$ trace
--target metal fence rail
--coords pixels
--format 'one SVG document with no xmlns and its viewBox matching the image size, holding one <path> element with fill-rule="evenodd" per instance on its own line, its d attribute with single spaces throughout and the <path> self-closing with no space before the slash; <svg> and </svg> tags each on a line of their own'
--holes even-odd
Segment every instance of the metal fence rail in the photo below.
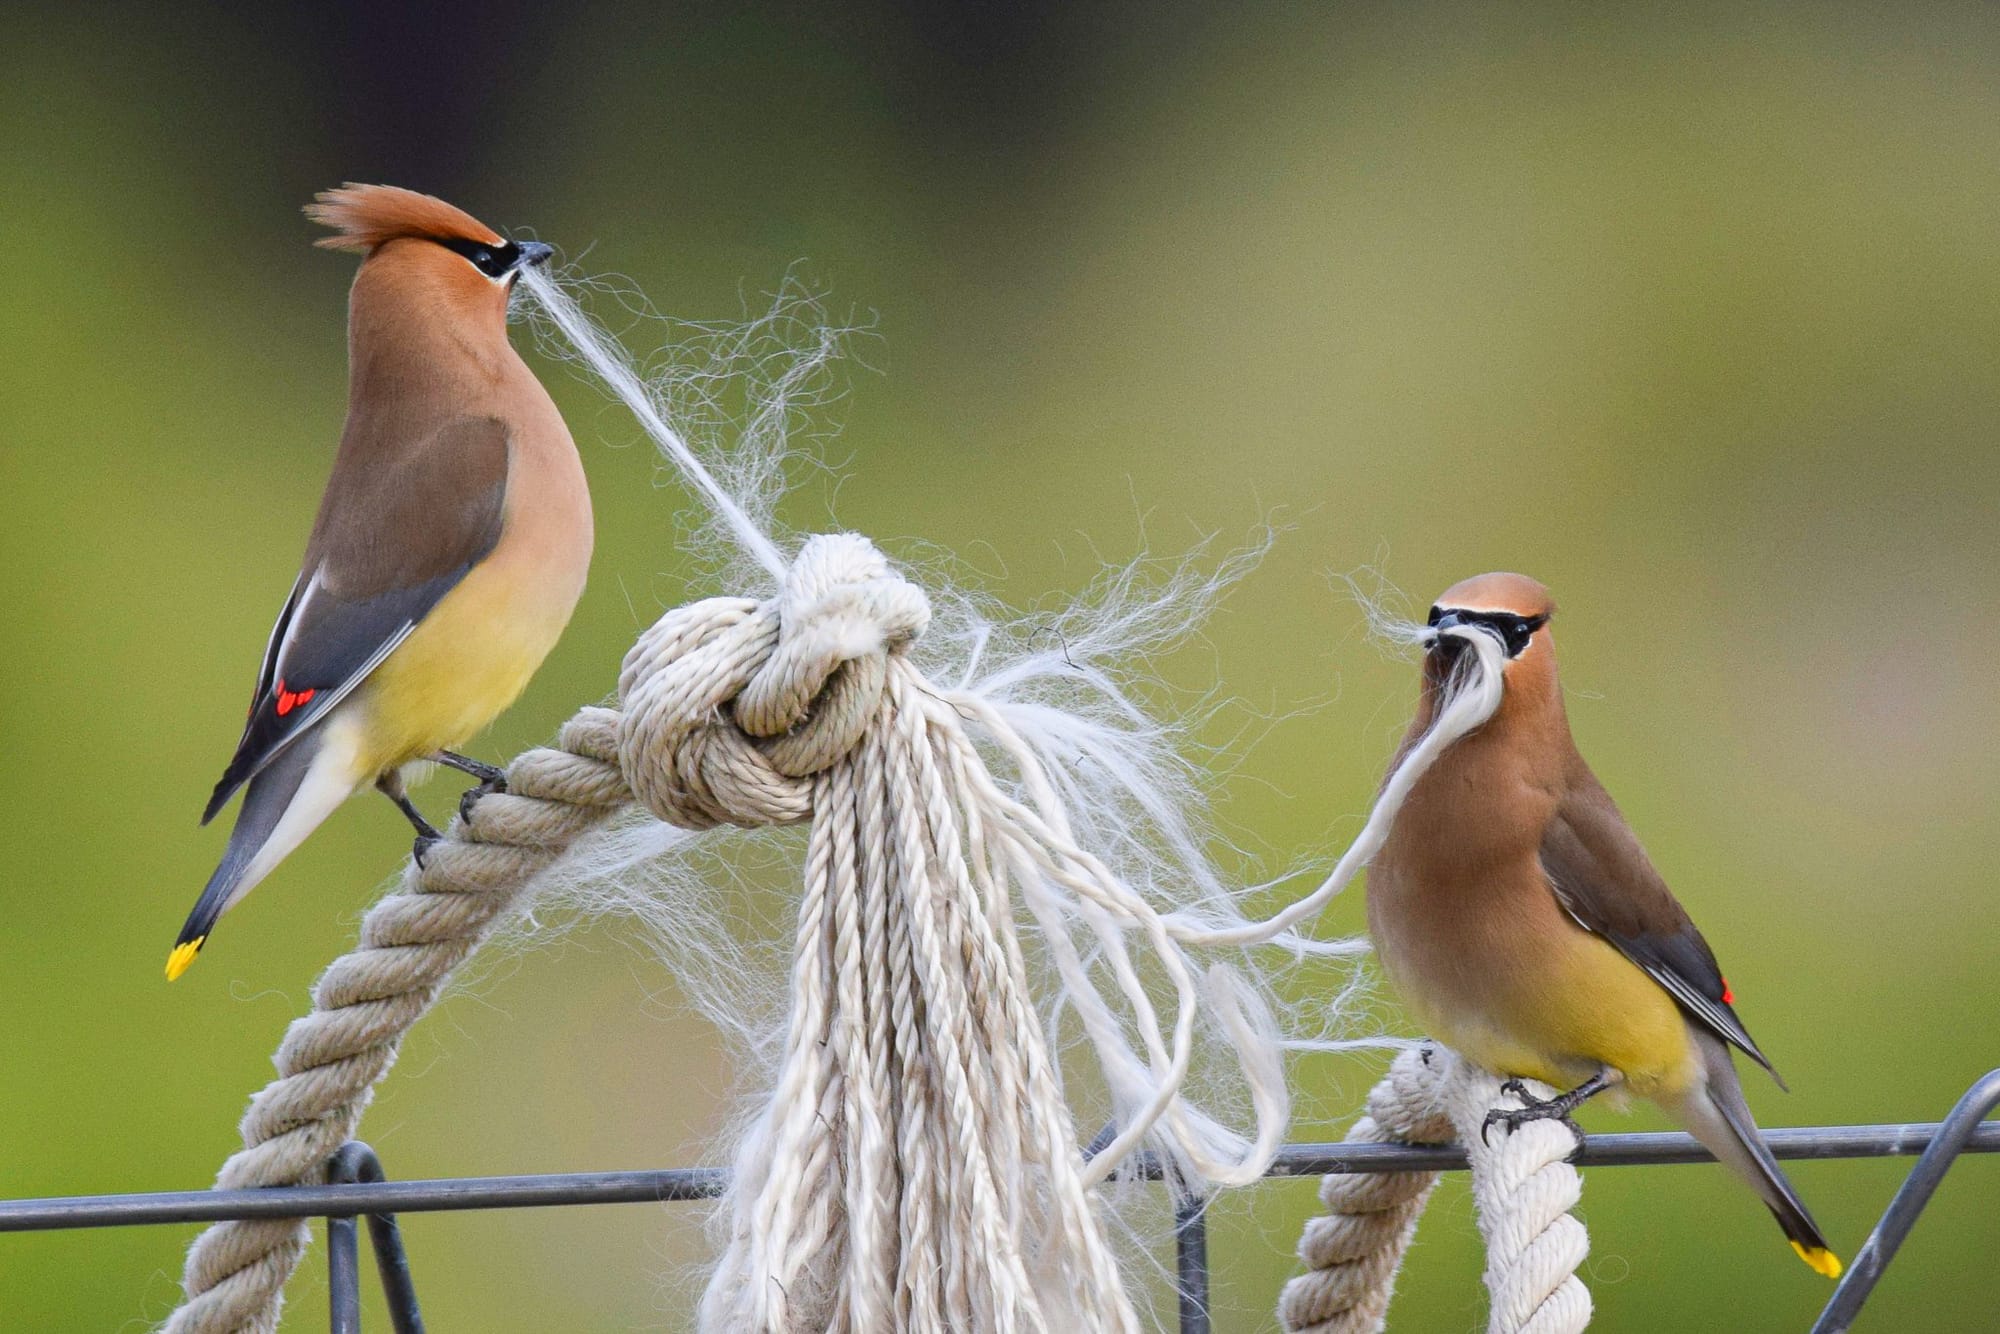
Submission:
<svg viewBox="0 0 2000 1334">
<path fill-rule="evenodd" d="M 333 1334 L 359 1334 L 358 1218 L 366 1215 L 396 1334 L 423 1334 L 415 1288 L 395 1217 L 399 1213 L 701 1200 L 720 1194 L 728 1173 L 718 1167 L 389 1181 L 369 1146 L 356 1142 L 344 1146 L 329 1163 L 329 1185 L 262 1190 L 209 1190 L 0 1201 L 0 1233 L 268 1218 L 326 1217 Z M 2000 1103 L 2000 1068 L 1973 1083 L 1943 1122 L 1771 1129 L 1765 1136 L 1777 1158 L 1795 1160 L 1920 1156 L 1915 1166 L 1847 1270 L 1810 1334 L 1845 1334 L 1952 1164 L 1963 1154 L 2000 1152 L 2000 1123 L 1985 1120 Z M 1457 1146 L 1312 1143 L 1284 1146 L 1267 1172 L 1267 1178 L 1294 1178 L 1339 1173 L 1464 1170 L 1467 1157 Z M 1690 1136 L 1673 1131 L 1588 1136 L 1571 1160 L 1582 1167 L 1713 1162 L 1713 1157 Z M 1192 1201 L 1175 1212 L 1181 1334 L 1208 1334 L 1209 1267 L 1203 1207 Z M 1138 1175 L 1158 1181 L 1158 1161 L 1141 1156 Z"/>
</svg>

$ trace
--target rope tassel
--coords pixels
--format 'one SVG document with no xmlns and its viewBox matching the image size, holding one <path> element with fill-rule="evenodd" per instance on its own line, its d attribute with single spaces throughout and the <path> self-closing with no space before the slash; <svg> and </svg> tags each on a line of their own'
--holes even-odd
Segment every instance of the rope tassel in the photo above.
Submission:
<svg viewBox="0 0 2000 1334">
<path fill-rule="evenodd" d="M 1082 1158 L 1032 1000 L 1001 867 L 1024 837 L 964 776 L 981 764 L 957 713 L 903 655 L 929 621 L 927 600 L 859 536 L 810 539 L 777 600 L 709 599 L 669 615 L 644 636 L 625 662 L 620 752 L 639 799 L 661 818 L 689 827 L 812 822 L 791 985 L 792 1019 L 775 1091 L 737 1150 L 723 1256 L 702 1305 L 702 1327 L 716 1331 L 1136 1329 L 1137 1320 L 1082 1182 Z M 1049 855 L 1079 863 L 1083 854 L 1061 847 Z"/>
</svg>

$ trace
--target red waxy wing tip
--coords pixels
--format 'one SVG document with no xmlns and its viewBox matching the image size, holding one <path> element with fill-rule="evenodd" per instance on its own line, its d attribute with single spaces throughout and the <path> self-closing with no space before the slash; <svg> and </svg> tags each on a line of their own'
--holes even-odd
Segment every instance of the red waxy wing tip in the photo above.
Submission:
<svg viewBox="0 0 2000 1334">
<path fill-rule="evenodd" d="M 316 687 L 296 692 L 288 690 L 282 677 L 276 684 L 276 713 L 281 717 L 289 714 L 293 709 L 309 702 L 317 694 Z"/>
</svg>

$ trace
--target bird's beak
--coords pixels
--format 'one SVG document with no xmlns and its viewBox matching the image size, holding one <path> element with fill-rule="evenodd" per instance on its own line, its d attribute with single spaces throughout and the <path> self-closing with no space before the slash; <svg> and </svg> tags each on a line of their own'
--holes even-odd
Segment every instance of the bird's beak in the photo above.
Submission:
<svg viewBox="0 0 2000 1334">
<path fill-rule="evenodd" d="M 1465 646 L 1462 639 L 1442 632 L 1465 623 L 1463 617 L 1458 612 L 1448 612 L 1429 628 L 1422 645 L 1428 652 L 1444 660 L 1454 659 Z"/>
<path fill-rule="evenodd" d="M 520 256 L 516 268 L 537 267 L 547 262 L 554 253 L 553 247 L 544 243 L 533 241 L 519 242 Z"/>
</svg>

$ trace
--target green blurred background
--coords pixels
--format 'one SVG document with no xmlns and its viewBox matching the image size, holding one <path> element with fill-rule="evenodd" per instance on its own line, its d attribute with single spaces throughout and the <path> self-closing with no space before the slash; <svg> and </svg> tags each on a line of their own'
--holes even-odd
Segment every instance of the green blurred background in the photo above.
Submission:
<svg viewBox="0 0 2000 1334">
<path fill-rule="evenodd" d="M 1354 830 L 1409 707 L 1414 670 L 1377 652 L 1334 573 L 1374 564 L 1419 605 L 1457 578 L 1496 566 L 1534 572 L 1556 589 L 1572 718 L 1582 744 L 1726 963 L 1746 1017 L 1797 1092 L 1748 1081 L 1767 1125 L 1935 1118 L 2000 1052 L 1994 973 L 2000 901 L 1985 865 L 1996 792 L 2000 475 L 2000 20 L 1988 6 L 1874 7 L 1207 7 L 617 6 L 564 15 L 517 0 L 425 13 L 371 5 L 7 9 L 0 53 L 0 747 L 0 964 L 0 1196 L 187 1188 L 208 1183 L 281 1031 L 408 845 L 399 816 L 374 799 L 347 808 L 234 916 L 190 976 L 169 990 L 159 965 L 224 836 L 193 821 L 230 747 L 269 622 L 288 587 L 342 418 L 345 258 L 312 251 L 298 205 L 344 178 L 419 186 L 632 278 L 670 313 L 729 317 L 793 263 L 879 329 L 841 413 L 839 520 L 904 551 L 917 538 L 961 552 L 1023 604 L 1082 588 L 1098 558 L 1246 532 L 1275 510 L 1289 531 L 1200 643 L 1164 666 L 1181 686 L 1220 685 L 1264 715 L 1324 705 L 1266 730 L 1217 789 L 1223 818 L 1275 867 L 1337 850 Z M 668 1165 L 708 1154 L 729 1070 L 627 929 L 604 926 L 494 968 L 421 1026 L 365 1127 L 397 1176 Z M 642 1207 L 407 1219 L 426 1312 L 440 1331 L 681 1329 L 698 1237 L 683 1213 Z M 1604 1330 L 1803 1329 L 1829 1289 L 1791 1257 L 1761 1208 L 1716 1168 L 1589 1173 L 1590 1281 Z M 585 452 L 601 529 L 591 591 L 542 677 L 478 749 L 505 757 L 607 691 L 634 630 L 689 593 L 674 550 L 684 505 L 621 410 L 559 368 L 543 366 Z M 149 1228 L 0 1239 L 0 1327 L 139 1331 L 171 1309 L 187 1229 Z M 2000 1162 L 1957 1168 L 1871 1306 L 1870 1330 L 1991 1330 L 2000 1297 Z M 1218 1329 L 1264 1330 L 1313 1192 L 1298 1182 L 1253 1190 L 1218 1207 Z M 1435 1200 L 1399 1287 L 1397 1329 L 1472 1330 L 1482 1321 L 1476 1234 L 1461 1182 Z M 1850 1255 L 1907 1164 L 1801 1164 L 1796 1181 Z M 1335 1134 L 1381 1062 L 1303 1060 L 1301 1137 Z M 323 1328 L 323 1270 L 295 1281 L 290 1328 Z M 828 523 L 818 487 L 787 510 L 803 528 Z M 1327 927 L 1359 930 L 1358 894 Z"/>
</svg>

